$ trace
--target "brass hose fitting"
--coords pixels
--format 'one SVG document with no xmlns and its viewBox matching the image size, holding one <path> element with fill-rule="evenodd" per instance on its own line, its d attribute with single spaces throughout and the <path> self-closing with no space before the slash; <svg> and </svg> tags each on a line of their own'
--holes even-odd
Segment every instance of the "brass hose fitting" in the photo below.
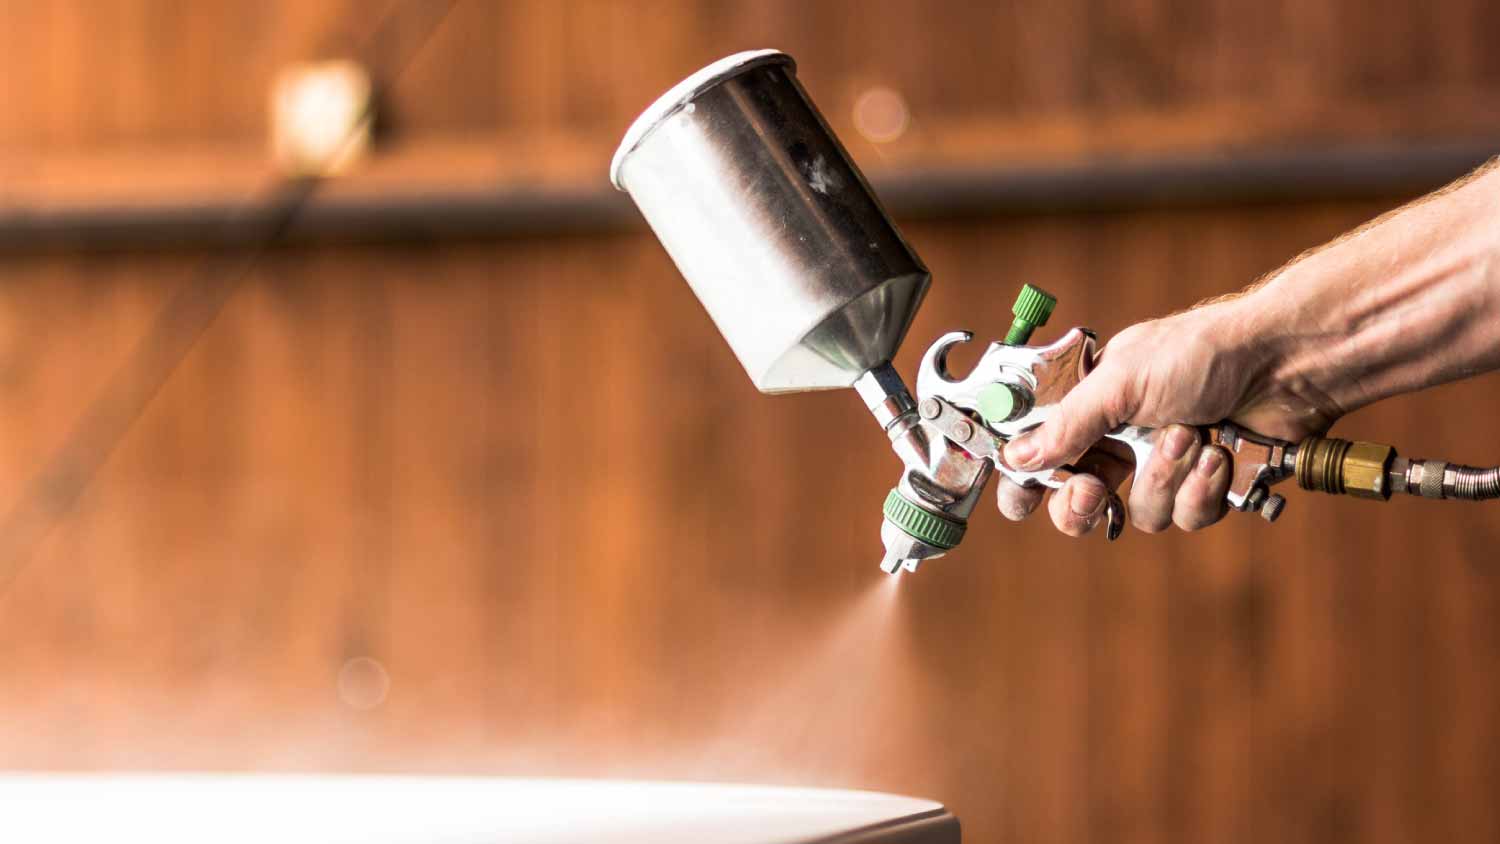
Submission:
<svg viewBox="0 0 1500 844">
<path fill-rule="evenodd" d="M 1486 500 L 1500 498 L 1500 467 L 1479 468 L 1432 459 L 1408 459 L 1399 456 L 1393 447 L 1382 444 L 1312 436 L 1295 448 L 1295 476 L 1302 489 L 1387 501 L 1394 492 L 1433 499 Z"/>
<path fill-rule="evenodd" d="M 1299 486 L 1304 489 L 1386 501 L 1391 492 L 1386 475 L 1396 455 L 1395 449 L 1389 445 L 1312 436 L 1303 441 L 1297 449 L 1295 473 Z"/>
</svg>

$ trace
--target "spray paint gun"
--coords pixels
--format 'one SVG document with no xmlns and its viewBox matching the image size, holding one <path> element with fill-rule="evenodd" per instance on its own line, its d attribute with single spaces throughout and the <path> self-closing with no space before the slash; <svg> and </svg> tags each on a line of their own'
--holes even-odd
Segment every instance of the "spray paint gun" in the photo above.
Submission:
<svg viewBox="0 0 1500 844">
<path fill-rule="evenodd" d="M 729 56 L 693 74 L 653 103 L 628 130 L 612 162 L 611 180 L 629 193 L 760 391 L 774 393 L 853 387 L 882 426 L 904 470 L 885 500 L 882 530 L 886 572 L 915 571 L 922 560 L 941 556 L 962 541 L 969 516 L 994 470 L 1024 485 L 1059 487 L 1078 470 L 1070 466 L 1038 472 L 1013 470 L 1001 457 L 1006 441 L 1044 422 L 1093 366 L 1098 341 L 1087 329 L 1073 328 L 1048 346 L 1025 345 L 1051 315 L 1057 300 L 1036 287 L 1023 287 L 1007 337 L 990 345 L 972 371 L 960 379 L 946 369 L 949 350 L 973 337 L 967 332 L 947 333 L 926 350 L 917 374 L 915 400 L 890 364 L 930 284 L 929 272 L 897 230 L 797 79 L 792 58 L 768 49 Z M 1475 500 L 1500 497 L 1500 471 L 1401 458 L 1390 446 L 1314 436 L 1298 444 L 1260 436 L 1226 422 L 1201 429 L 1206 441 L 1223 447 L 1233 458 L 1228 505 L 1275 521 L 1286 502 L 1269 488 L 1294 475 L 1302 488 L 1383 500 L 1396 493 Z M 1153 429 L 1124 425 L 1094 448 L 1103 455 L 1144 465 L 1154 445 Z M 1106 504 L 1107 536 L 1116 539 L 1124 528 L 1124 506 L 1113 492 Z"/>
</svg>

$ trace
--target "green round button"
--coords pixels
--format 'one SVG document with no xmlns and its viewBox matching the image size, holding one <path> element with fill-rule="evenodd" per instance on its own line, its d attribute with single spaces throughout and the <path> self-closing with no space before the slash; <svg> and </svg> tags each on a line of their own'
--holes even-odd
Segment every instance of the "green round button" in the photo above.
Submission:
<svg viewBox="0 0 1500 844">
<path fill-rule="evenodd" d="M 997 382 L 987 385 L 978 392 L 978 410 L 988 424 L 996 425 L 1010 420 L 1020 404 L 1015 388 L 1011 385 Z"/>
</svg>

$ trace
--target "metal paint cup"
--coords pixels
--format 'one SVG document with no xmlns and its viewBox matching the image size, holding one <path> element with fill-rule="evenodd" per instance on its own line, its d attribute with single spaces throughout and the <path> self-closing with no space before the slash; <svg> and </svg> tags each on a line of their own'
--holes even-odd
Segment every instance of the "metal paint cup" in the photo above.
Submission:
<svg viewBox="0 0 1500 844">
<path fill-rule="evenodd" d="M 776 50 L 738 53 L 707 66 L 677 85 L 650 106 L 629 129 L 612 161 L 611 178 L 616 187 L 629 193 L 760 391 L 771 393 L 845 387 L 894 355 L 929 285 L 930 273 L 895 228 L 868 185 L 797 80 L 793 58 Z"/>
</svg>

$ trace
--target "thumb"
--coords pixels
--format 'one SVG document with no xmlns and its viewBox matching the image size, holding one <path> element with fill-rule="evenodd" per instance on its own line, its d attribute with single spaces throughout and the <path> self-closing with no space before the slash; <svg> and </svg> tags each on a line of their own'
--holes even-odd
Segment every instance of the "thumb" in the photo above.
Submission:
<svg viewBox="0 0 1500 844">
<path fill-rule="evenodd" d="M 1122 392 L 1125 386 L 1103 366 L 1087 376 L 1065 396 L 1041 426 L 1011 441 L 1004 450 L 1005 462 L 1021 471 L 1036 471 L 1059 466 L 1079 456 L 1122 422 L 1126 414 L 1120 411 Z"/>
</svg>

